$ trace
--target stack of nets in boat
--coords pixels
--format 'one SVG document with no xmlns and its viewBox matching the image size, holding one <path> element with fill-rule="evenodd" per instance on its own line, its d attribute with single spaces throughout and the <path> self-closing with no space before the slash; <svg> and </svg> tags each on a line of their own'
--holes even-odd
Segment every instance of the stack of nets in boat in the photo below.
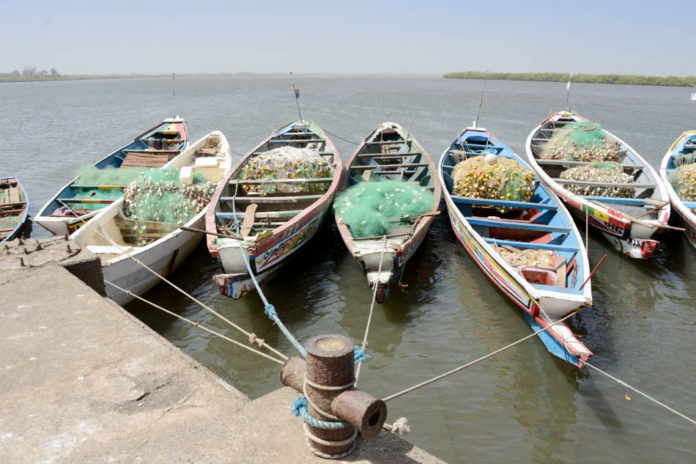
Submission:
<svg viewBox="0 0 696 464">
<path fill-rule="evenodd" d="M 222 149 L 222 141 L 219 137 L 215 136 L 211 136 L 206 139 L 204 144 L 198 149 L 196 153 L 196 157 L 212 157 L 216 156 L 221 153 Z"/>
<path fill-rule="evenodd" d="M 529 267 L 549 269 L 555 269 L 555 260 L 556 256 L 554 251 L 539 249 L 518 249 L 510 247 L 499 247 L 498 251 L 502 258 L 509 264 L 514 267 Z"/>
<path fill-rule="evenodd" d="M 179 179 L 179 170 L 172 168 L 161 168 L 151 170 L 143 173 L 132 183 L 127 187 L 124 193 L 124 204 L 122 212 L 123 218 L 120 222 L 122 234 L 125 240 L 130 243 L 143 244 L 156 239 L 174 230 L 189 220 L 207 206 L 216 188 L 215 184 L 208 182 L 202 174 L 196 172 L 191 183 L 181 183 Z"/>
<path fill-rule="evenodd" d="M 533 173 L 522 166 L 513 159 L 489 154 L 489 155 L 472 157 L 460 162 L 454 167 L 452 176 L 454 180 L 453 193 L 460 196 L 513 201 L 530 201 L 534 194 L 535 186 Z M 498 211 L 505 212 L 511 208 L 499 207 Z"/>
<path fill-rule="evenodd" d="M 677 168 L 670 172 L 668 176 L 669 180 L 676 192 L 683 201 L 696 201 L 696 134 L 688 139 L 680 152 L 674 156 L 674 163 Z"/>
<path fill-rule="evenodd" d="M 575 122 L 568 124 L 561 129 L 557 130 L 544 146 L 539 158 L 553 160 L 588 161 L 620 161 L 620 154 L 617 142 L 607 135 L 598 123 L 590 122 Z"/>
<path fill-rule="evenodd" d="M 394 180 L 370 181 L 361 182 L 349 188 L 340 194 L 335 201 L 334 210 L 349 228 L 351 233 L 355 237 L 375 237 L 387 234 L 390 227 L 409 224 L 415 220 L 422 214 L 429 212 L 433 206 L 434 198 L 432 192 L 427 188 L 415 185 L 411 185 Z"/>
<path fill-rule="evenodd" d="M 598 163 L 570 168 L 561 173 L 561 179 L 608 184 L 627 184 L 634 183 L 634 177 L 624 172 L 622 165 L 616 162 L 598 162 Z M 603 186 L 575 184 L 565 184 L 565 188 L 574 194 L 581 195 L 612 197 L 634 197 L 634 189 L 608 185 Z"/>
<path fill-rule="evenodd" d="M 316 178 L 327 178 L 331 176 L 330 165 L 313 149 L 284 146 L 262 153 L 251 159 L 243 169 L 239 178 L 243 180 L 264 180 Z M 280 193 L 322 192 L 327 190 L 330 184 L 329 182 L 298 182 L 294 183 L 255 184 L 243 185 L 244 193 L 258 193 L 266 195 Z"/>
</svg>

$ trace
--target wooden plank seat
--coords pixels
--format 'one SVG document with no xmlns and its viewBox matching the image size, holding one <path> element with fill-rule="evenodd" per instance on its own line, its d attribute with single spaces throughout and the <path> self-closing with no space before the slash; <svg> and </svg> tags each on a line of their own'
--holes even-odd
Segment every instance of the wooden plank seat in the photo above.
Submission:
<svg viewBox="0 0 696 464">
<path fill-rule="evenodd" d="M 475 226 L 496 227 L 527 230 L 534 231 L 556 233 L 570 233 L 570 228 L 536 223 L 532 223 L 520 221 L 513 221 L 501 219 L 495 219 L 475 217 L 469 217 L 465 219 L 471 224 Z"/>
<path fill-rule="evenodd" d="M 624 188 L 643 189 L 647 189 L 654 188 L 657 186 L 655 184 L 645 183 L 610 183 L 600 182 L 582 181 L 566 179 L 557 178 L 553 178 L 554 181 L 561 184 L 570 184 L 584 186 L 611 187 Z"/>
<path fill-rule="evenodd" d="M 57 198 L 56 201 L 64 203 L 77 204 L 109 204 L 113 203 L 116 199 L 109 199 L 87 198 Z"/>
<path fill-rule="evenodd" d="M 429 166 L 428 163 L 407 163 L 403 164 L 378 164 L 358 166 L 351 166 L 350 170 L 365 170 L 387 168 L 395 168 L 418 167 L 425 167 Z"/>
<path fill-rule="evenodd" d="M 499 200 L 480 198 L 457 196 L 452 195 L 451 198 L 455 203 L 464 204 L 469 204 L 477 206 L 502 207 L 533 209 L 557 210 L 559 206 L 552 204 L 517 201 Z"/>
<path fill-rule="evenodd" d="M 403 140 L 388 140 L 386 141 L 375 141 L 365 142 L 365 145 L 385 145 L 402 144 L 406 144 L 407 142 Z"/>
<path fill-rule="evenodd" d="M 180 152 L 180 150 L 174 149 L 173 150 L 169 149 L 144 149 L 140 150 L 134 149 L 124 149 L 123 152 L 127 154 L 131 153 L 140 154 L 144 153 L 147 154 L 175 154 Z"/>
<path fill-rule="evenodd" d="M 121 165 L 121 167 L 163 167 L 169 160 L 169 155 L 164 153 L 128 153 Z"/>
<path fill-rule="evenodd" d="M 238 184 L 240 185 L 259 184 L 267 184 L 290 183 L 290 184 L 297 183 L 329 183 L 333 181 L 333 178 L 330 177 L 326 178 L 307 178 L 285 179 L 271 179 L 249 180 L 244 180 L 234 179 L 229 181 L 229 185 L 234 186 Z"/>
<path fill-rule="evenodd" d="M 684 206 L 685 206 L 689 208 L 696 208 L 696 202 L 687 201 L 683 201 Z"/>
<path fill-rule="evenodd" d="M 650 198 L 632 198 L 616 197 L 594 196 L 583 196 L 584 199 L 592 201 L 596 201 L 608 204 L 624 205 L 639 206 L 658 206 L 663 203 L 659 200 L 654 199 Z"/>
<path fill-rule="evenodd" d="M 325 144 L 325 140 L 320 138 L 314 138 L 310 139 L 272 139 L 267 143 L 315 143 L 324 142 Z"/>
<path fill-rule="evenodd" d="M 4 189 L 1 203 L 4 204 L 18 204 L 23 203 L 20 198 L 20 191 L 18 187 L 14 186 L 15 187 L 11 187 Z"/>
<path fill-rule="evenodd" d="M 308 195 L 286 196 L 247 196 L 225 197 L 220 198 L 220 202 L 232 202 L 232 201 L 244 203 L 250 202 L 259 203 L 294 203 L 308 201 L 314 201 L 322 197 L 321 193 L 316 195 Z"/>
<path fill-rule="evenodd" d="M 541 166 L 583 166 L 590 165 L 598 163 L 598 161 L 585 162 L 585 161 L 554 160 L 541 159 L 536 159 L 537 164 Z M 621 166 L 626 170 L 641 170 L 645 168 L 643 165 L 626 164 Z"/>
<path fill-rule="evenodd" d="M 385 158 L 406 157 L 420 155 L 422 154 L 419 152 L 411 152 L 409 153 L 366 153 L 357 155 L 358 158 L 372 158 L 376 159 Z"/>
<path fill-rule="evenodd" d="M 568 246 L 544 243 L 528 242 L 523 242 L 511 240 L 494 239 L 492 238 L 484 237 L 485 243 L 494 244 L 500 246 L 510 246 L 518 248 L 541 249 L 563 252 L 577 252 L 577 247 Z"/>
<path fill-rule="evenodd" d="M 247 207 L 245 211 L 240 233 L 242 237 L 249 235 L 254 224 L 255 215 L 256 215 L 257 204 L 252 204 Z"/>
<path fill-rule="evenodd" d="M 287 210 L 285 211 L 275 211 L 255 212 L 254 218 L 258 219 L 285 218 L 290 218 L 295 216 L 304 210 Z M 221 219 L 225 219 L 246 218 L 247 214 L 244 214 L 247 212 L 216 212 L 216 217 Z M 251 204 L 247 209 L 251 208 L 255 204 Z M 256 208 L 253 209 L 256 211 Z"/>
</svg>

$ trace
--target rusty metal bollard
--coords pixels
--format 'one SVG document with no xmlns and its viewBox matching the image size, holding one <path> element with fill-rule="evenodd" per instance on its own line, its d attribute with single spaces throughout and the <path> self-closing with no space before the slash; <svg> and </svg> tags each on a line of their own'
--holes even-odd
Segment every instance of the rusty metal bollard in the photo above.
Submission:
<svg viewBox="0 0 696 464">
<path fill-rule="evenodd" d="M 297 357 L 290 358 L 281 370 L 281 382 L 303 394 L 307 400 L 309 416 L 319 421 L 336 423 L 335 427 L 327 428 L 304 424 L 307 441 L 312 452 L 322 457 L 339 458 L 348 454 L 353 450 L 358 431 L 365 438 L 371 438 L 377 435 L 385 422 L 387 413 L 386 404 L 366 393 L 353 388 L 355 382 L 354 369 L 354 345 L 351 339 L 340 335 L 322 335 L 311 338 L 306 344 L 307 356 L 306 361 Z"/>
</svg>

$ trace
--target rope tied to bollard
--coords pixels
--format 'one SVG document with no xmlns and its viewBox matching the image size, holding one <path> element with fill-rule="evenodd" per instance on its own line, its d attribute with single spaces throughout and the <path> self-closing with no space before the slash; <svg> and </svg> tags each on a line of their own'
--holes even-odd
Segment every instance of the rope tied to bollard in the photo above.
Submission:
<svg viewBox="0 0 696 464">
<path fill-rule="evenodd" d="M 244 247 L 241 242 L 239 248 L 251 279 L 264 305 L 264 313 L 279 327 L 281 331 L 301 355 L 304 358 L 306 358 L 306 351 L 298 341 L 285 326 L 280 319 L 275 308 L 268 300 L 262 290 L 252 270 Z"/>
</svg>

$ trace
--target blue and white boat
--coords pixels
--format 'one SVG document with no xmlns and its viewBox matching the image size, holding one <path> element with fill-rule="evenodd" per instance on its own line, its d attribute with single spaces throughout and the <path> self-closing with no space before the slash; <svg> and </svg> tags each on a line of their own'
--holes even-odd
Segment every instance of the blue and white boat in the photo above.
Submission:
<svg viewBox="0 0 696 464">
<path fill-rule="evenodd" d="M 178 116 L 174 118 L 168 118 L 143 133 L 127 144 L 95 163 L 93 167 L 100 177 L 112 177 L 119 180 L 106 183 L 99 181 L 99 185 L 84 184 L 78 176 L 68 183 L 50 200 L 42 208 L 34 220 L 52 233 L 58 235 L 66 235 L 71 234 L 97 214 L 102 209 L 118 200 L 123 194 L 124 183 L 118 171 L 129 169 L 131 181 L 140 172 L 156 167 L 162 167 L 181 153 L 189 144 L 189 137 L 185 121 Z"/>
<path fill-rule="evenodd" d="M 21 231 L 28 218 L 29 200 L 23 187 L 18 178 L 14 177 L 0 178 L 0 242 L 2 242 L 14 239 Z"/>
<path fill-rule="evenodd" d="M 696 130 L 685 132 L 673 143 L 667 151 L 661 164 L 660 171 L 660 175 L 665 185 L 672 206 L 681 218 L 685 229 L 685 233 L 688 239 L 695 248 L 696 246 L 696 201 L 684 201 L 676 191 L 670 181 L 670 178 L 677 175 L 677 169 L 681 166 L 688 164 L 694 164 L 688 162 L 696 160 Z"/>
<path fill-rule="evenodd" d="M 529 166 L 508 147 L 483 128 L 466 128 L 445 150 L 439 164 L 440 179 L 449 216 L 454 233 L 474 261 L 499 289 L 524 311 L 525 318 L 534 331 L 547 327 L 580 307 L 592 304 L 591 283 L 585 279 L 590 275 L 587 254 L 580 235 L 568 211 L 557 197 L 535 175 L 533 197 L 528 201 L 512 201 L 460 196 L 453 194 L 454 182 L 452 171 L 457 163 L 465 158 L 484 156 L 493 164 L 500 157 L 510 158 L 529 171 Z M 593 355 L 576 337 L 567 325 L 561 322 L 538 334 L 549 351 L 556 356 L 578 366 Z M 521 263 L 513 257 L 536 252 L 532 250 L 544 250 L 545 263 Z"/>
</svg>

